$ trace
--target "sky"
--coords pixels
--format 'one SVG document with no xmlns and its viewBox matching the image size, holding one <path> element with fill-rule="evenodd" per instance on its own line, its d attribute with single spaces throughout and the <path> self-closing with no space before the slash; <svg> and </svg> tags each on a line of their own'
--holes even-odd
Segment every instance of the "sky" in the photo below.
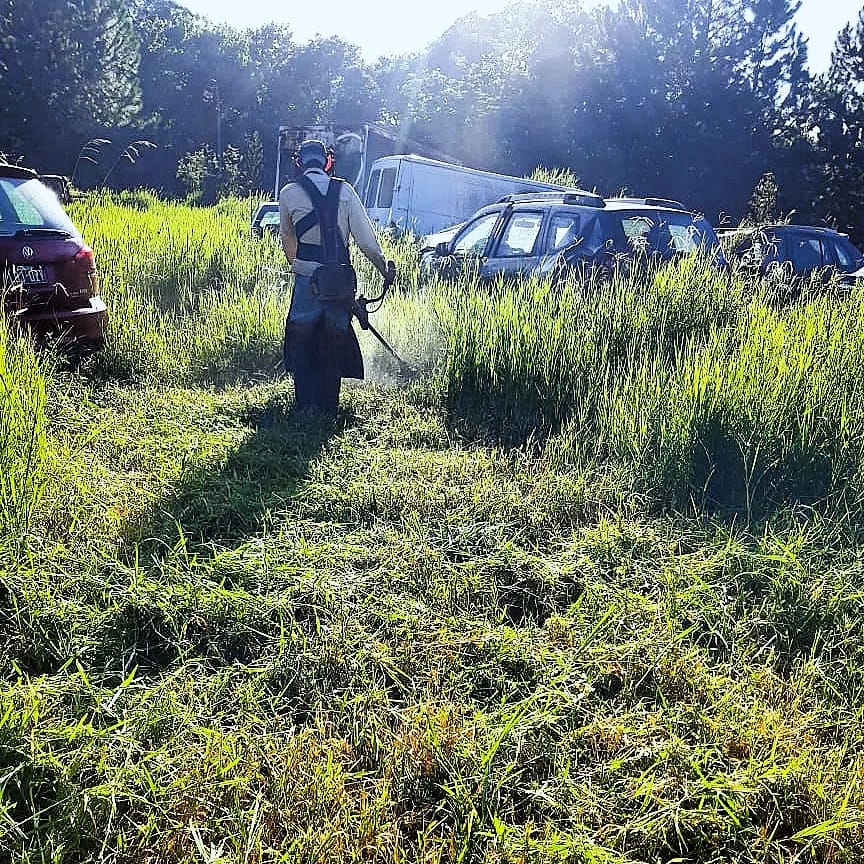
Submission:
<svg viewBox="0 0 864 864">
<path fill-rule="evenodd" d="M 382 55 L 392 55 L 420 50 L 440 36 L 456 19 L 472 11 L 487 15 L 502 10 L 512 0 L 431 0 L 427 2 L 383 0 L 332 0 L 328 2 L 280 2 L 270 0 L 178 0 L 183 5 L 215 22 L 225 22 L 239 29 L 256 27 L 272 21 L 289 25 L 298 41 L 306 41 L 318 34 L 329 36 L 334 35 L 359 46 L 365 59 L 372 62 Z M 835 36 L 847 22 L 854 20 L 864 4 L 864 0 L 802 0 L 798 21 L 800 30 L 809 41 L 809 64 L 812 72 L 821 72 L 827 69 Z"/>
</svg>

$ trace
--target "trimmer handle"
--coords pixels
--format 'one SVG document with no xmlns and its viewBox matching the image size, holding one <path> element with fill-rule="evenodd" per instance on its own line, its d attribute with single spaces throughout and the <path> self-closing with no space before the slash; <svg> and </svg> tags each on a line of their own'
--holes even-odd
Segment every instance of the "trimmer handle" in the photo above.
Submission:
<svg viewBox="0 0 864 864">
<path fill-rule="evenodd" d="M 367 308 L 368 301 L 363 295 L 359 295 L 354 302 L 353 313 L 360 324 L 362 330 L 369 330 L 369 314 Z"/>
<path fill-rule="evenodd" d="M 354 302 L 353 313 L 360 323 L 361 329 L 366 330 L 370 330 L 368 305 L 373 304 L 380 304 L 395 281 L 397 273 L 395 262 L 388 259 L 386 273 L 384 274 L 382 290 L 379 296 L 369 299 L 362 295 L 357 296 Z"/>
</svg>

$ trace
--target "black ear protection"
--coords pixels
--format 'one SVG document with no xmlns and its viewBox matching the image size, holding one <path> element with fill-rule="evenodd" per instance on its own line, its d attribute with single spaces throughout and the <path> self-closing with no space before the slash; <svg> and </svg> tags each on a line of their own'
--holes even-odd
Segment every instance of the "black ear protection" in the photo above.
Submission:
<svg viewBox="0 0 864 864">
<path fill-rule="evenodd" d="M 335 153 L 332 147 L 325 148 L 326 160 L 323 170 L 326 174 L 331 175 L 335 168 Z M 300 147 L 298 146 L 293 155 L 293 161 L 298 173 L 302 173 L 303 167 L 300 158 Z"/>
</svg>

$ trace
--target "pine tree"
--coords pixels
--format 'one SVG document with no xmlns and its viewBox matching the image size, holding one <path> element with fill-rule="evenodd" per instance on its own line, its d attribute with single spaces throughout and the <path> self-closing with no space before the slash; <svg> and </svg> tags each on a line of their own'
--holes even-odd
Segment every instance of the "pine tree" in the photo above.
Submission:
<svg viewBox="0 0 864 864">
<path fill-rule="evenodd" d="M 778 205 L 779 189 L 774 172 L 766 172 L 758 179 L 751 196 L 745 220 L 759 226 L 775 222 L 778 218 Z"/>
<path fill-rule="evenodd" d="M 818 159 L 813 180 L 815 188 L 815 212 L 819 217 L 849 229 L 858 242 L 864 241 L 864 92 L 864 8 L 856 26 L 847 25 L 839 34 L 833 51 L 829 71 L 816 82 L 811 124 L 816 136 Z"/>
</svg>

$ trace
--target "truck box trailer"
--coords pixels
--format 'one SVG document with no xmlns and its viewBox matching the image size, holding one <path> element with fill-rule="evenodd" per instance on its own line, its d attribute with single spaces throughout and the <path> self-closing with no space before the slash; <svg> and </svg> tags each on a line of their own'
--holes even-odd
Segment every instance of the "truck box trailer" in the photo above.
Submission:
<svg viewBox="0 0 864 864">
<path fill-rule="evenodd" d="M 378 229 L 393 228 L 400 232 L 409 232 L 419 236 L 433 233 L 465 220 L 480 208 L 496 201 L 506 195 L 542 191 L 559 191 L 568 187 L 474 169 L 415 155 L 394 155 L 379 158 L 372 164 L 362 197 L 371 219 Z"/>
<path fill-rule="evenodd" d="M 379 157 L 401 152 L 416 152 L 426 156 L 452 161 L 449 157 L 432 147 L 403 137 L 397 127 L 369 122 L 351 125 L 342 125 L 334 123 L 296 126 L 282 125 L 278 126 L 276 170 L 274 189 L 274 200 L 278 199 L 279 192 L 284 185 L 293 180 L 296 172 L 293 157 L 302 142 L 311 139 L 321 140 L 334 151 L 335 174 L 351 183 L 359 193 L 367 184 L 370 167 Z"/>
</svg>

